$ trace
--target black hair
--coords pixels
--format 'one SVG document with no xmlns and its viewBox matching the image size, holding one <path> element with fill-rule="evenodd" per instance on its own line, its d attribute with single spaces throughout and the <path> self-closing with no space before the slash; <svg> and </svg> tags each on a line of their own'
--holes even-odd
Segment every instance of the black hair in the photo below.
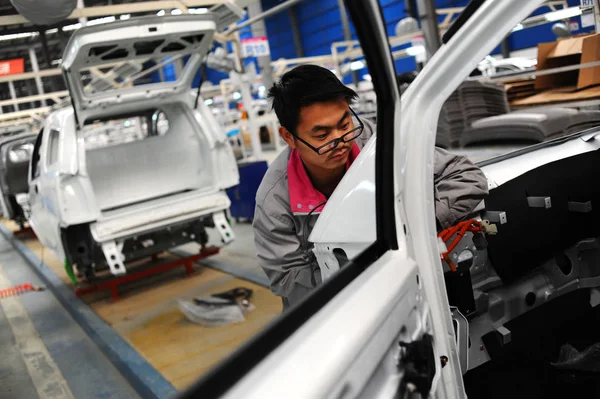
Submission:
<svg viewBox="0 0 600 399">
<path fill-rule="evenodd" d="M 350 103 L 358 97 L 356 92 L 343 84 L 329 69 L 315 65 L 300 65 L 285 73 L 269 90 L 268 97 L 272 102 L 272 107 L 276 114 L 281 125 L 295 135 L 301 108 L 319 102 L 333 101 L 343 99 Z"/>
</svg>

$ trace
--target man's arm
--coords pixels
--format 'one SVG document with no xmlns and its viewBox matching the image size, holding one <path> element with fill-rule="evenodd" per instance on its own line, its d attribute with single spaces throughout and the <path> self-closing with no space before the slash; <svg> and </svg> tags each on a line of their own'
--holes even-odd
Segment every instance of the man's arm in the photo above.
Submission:
<svg viewBox="0 0 600 399">
<path fill-rule="evenodd" d="M 269 278 L 271 289 L 275 294 L 284 298 L 284 302 L 292 305 L 299 301 L 321 282 L 320 270 L 310 253 L 305 251 L 298 235 L 296 226 L 290 215 L 285 214 L 281 215 L 265 211 L 261 205 L 257 204 L 255 212 L 253 225 L 257 255 L 260 265 Z"/>
<path fill-rule="evenodd" d="M 441 228 L 444 229 L 467 217 L 472 211 L 484 198 L 488 192 L 488 185 L 486 177 L 481 170 L 465 157 L 452 154 L 442 149 L 436 147 L 435 152 L 434 178 L 435 198 L 435 208 L 436 218 Z"/>
</svg>

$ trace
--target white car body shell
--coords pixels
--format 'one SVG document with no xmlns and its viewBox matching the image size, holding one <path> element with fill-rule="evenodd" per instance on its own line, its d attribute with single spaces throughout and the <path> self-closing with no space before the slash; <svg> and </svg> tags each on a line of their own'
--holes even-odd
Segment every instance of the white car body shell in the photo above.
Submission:
<svg viewBox="0 0 600 399">
<path fill-rule="evenodd" d="M 196 92 L 190 93 L 190 85 L 201 60 L 209 48 L 216 26 L 210 14 L 133 19 L 81 29 L 74 34 L 65 51 L 62 67 L 69 85 L 73 105 L 52 112 L 46 119 L 38 147 L 39 163 L 30 165 L 30 223 L 43 245 L 48 246 L 60 261 L 66 258 L 66 250 L 60 232 L 70 226 L 88 224 L 93 240 L 100 246 L 115 243 L 117 248 L 128 238 L 167 229 L 174 225 L 212 216 L 222 222 L 230 201 L 224 190 L 239 183 L 237 165 L 225 133 L 201 98 L 196 102 Z M 155 59 L 161 59 L 169 41 L 177 43 L 177 51 L 167 52 L 170 57 L 180 57 L 189 53 L 189 58 L 179 80 L 126 87 L 91 94 L 81 83 L 80 72 L 103 63 L 106 52 L 92 57 L 94 47 L 113 46 L 126 52 L 122 62 L 142 61 L 156 54 Z M 163 110 L 169 117 L 170 129 L 165 135 L 90 151 L 86 150 L 82 129 L 86 121 L 108 119 L 124 114 L 133 114 L 149 109 Z M 154 54 L 131 55 L 149 40 L 163 41 L 164 45 L 154 46 Z M 235 238 L 226 223 L 215 223 L 226 244 Z M 53 134 L 57 136 L 57 144 L 51 143 Z"/>
</svg>

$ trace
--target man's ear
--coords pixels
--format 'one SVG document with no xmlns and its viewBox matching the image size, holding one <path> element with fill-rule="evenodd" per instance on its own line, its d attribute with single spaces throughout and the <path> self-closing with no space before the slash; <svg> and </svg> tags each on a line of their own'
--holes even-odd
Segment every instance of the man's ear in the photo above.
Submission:
<svg viewBox="0 0 600 399">
<path fill-rule="evenodd" d="M 279 133 L 280 135 L 283 139 L 290 147 L 290 148 L 294 149 L 296 148 L 296 144 L 294 138 L 294 137 L 285 127 L 281 126 L 279 128 Z"/>
</svg>

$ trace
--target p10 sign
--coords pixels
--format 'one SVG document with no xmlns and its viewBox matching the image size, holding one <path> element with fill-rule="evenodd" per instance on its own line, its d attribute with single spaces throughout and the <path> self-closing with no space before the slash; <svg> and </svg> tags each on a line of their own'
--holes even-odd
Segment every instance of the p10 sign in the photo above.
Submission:
<svg viewBox="0 0 600 399">
<path fill-rule="evenodd" d="M 241 39 L 242 58 L 253 57 L 257 57 L 269 55 L 270 53 L 269 43 L 268 42 L 267 37 L 261 36 L 263 37 L 257 37 Z"/>
</svg>

